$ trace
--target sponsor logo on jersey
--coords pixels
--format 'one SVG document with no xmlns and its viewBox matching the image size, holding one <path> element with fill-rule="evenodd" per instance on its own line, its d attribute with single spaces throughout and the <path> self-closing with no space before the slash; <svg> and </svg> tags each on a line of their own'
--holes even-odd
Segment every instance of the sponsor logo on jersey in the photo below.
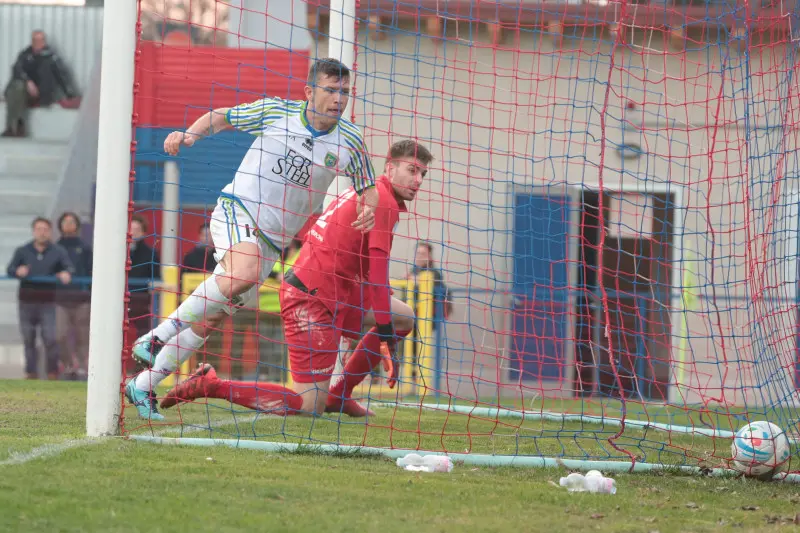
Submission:
<svg viewBox="0 0 800 533">
<path fill-rule="evenodd" d="M 303 143 L 302 145 L 306 150 L 311 151 L 313 150 L 313 142 L 311 138 L 306 138 Z"/>
<path fill-rule="evenodd" d="M 329 168 L 334 167 L 337 165 L 338 161 L 338 157 L 334 154 L 330 152 L 325 156 L 324 162 L 325 166 Z"/>
<path fill-rule="evenodd" d="M 274 174 L 301 186 L 308 187 L 310 179 L 312 162 L 307 158 L 299 154 L 294 150 L 290 149 L 285 157 L 278 159 L 272 170 Z"/>
<path fill-rule="evenodd" d="M 315 374 L 323 375 L 330 374 L 332 373 L 335 367 L 335 364 L 328 367 L 321 369 L 312 369 L 311 371 L 312 375 Z"/>
</svg>

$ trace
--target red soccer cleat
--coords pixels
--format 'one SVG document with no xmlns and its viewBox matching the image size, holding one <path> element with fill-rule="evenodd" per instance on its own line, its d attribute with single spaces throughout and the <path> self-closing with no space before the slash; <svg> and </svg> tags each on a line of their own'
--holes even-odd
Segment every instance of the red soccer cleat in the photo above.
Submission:
<svg viewBox="0 0 800 533">
<path fill-rule="evenodd" d="M 338 398 L 334 397 L 330 397 L 325 409 L 325 413 L 336 413 L 340 412 L 354 418 L 362 418 L 366 416 L 375 416 L 375 412 L 365 407 L 361 404 L 351 398 L 347 398 L 342 401 Z"/>
<path fill-rule="evenodd" d="M 181 403 L 189 402 L 198 398 L 206 397 L 209 386 L 218 380 L 215 370 L 212 365 L 205 363 L 201 363 L 196 371 L 184 382 L 171 389 L 165 397 L 161 400 L 160 407 L 166 409 Z"/>
</svg>

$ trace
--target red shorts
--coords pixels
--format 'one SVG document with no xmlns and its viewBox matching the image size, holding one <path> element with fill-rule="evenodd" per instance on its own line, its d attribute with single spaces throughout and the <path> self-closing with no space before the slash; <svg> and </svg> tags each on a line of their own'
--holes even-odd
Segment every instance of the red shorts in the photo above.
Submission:
<svg viewBox="0 0 800 533">
<path fill-rule="evenodd" d="M 281 315 L 283 321 L 285 338 L 289 354 L 290 369 L 293 381 L 299 383 L 311 383 L 329 380 L 334 370 L 338 355 L 341 336 L 357 339 L 362 336 L 362 325 L 366 309 L 372 308 L 367 301 L 362 307 L 336 303 L 329 306 L 319 297 L 310 295 L 283 282 L 280 291 Z"/>
</svg>

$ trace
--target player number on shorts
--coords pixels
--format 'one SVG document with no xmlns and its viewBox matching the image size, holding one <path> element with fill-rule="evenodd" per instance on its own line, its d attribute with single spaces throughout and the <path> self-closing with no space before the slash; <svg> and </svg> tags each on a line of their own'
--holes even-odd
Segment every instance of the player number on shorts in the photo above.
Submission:
<svg viewBox="0 0 800 533">
<path fill-rule="evenodd" d="M 328 219 L 333 213 L 337 209 L 356 194 L 354 189 L 350 189 L 341 196 L 332 204 L 325 211 L 317 220 L 316 225 L 324 229 L 327 225 Z"/>
</svg>

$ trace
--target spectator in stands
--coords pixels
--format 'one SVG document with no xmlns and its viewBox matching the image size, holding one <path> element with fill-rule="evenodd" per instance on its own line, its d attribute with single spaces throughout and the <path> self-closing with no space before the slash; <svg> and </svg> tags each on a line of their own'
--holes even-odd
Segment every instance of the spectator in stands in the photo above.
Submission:
<svg viewBox="0 0 800 533">
<path fill-rule="evenodd" d="M 434 290 L 439 289 L 439 293 L 444 295 L 444 317 L 436 317 L 438 311 L 435 307 L 434 313 L 436 318 L 448 318 L 452 310 L 452 303 L 451 298 L 443 277 L 441 270 L 436 268 L 433 259 L 433 246 L 427 242 L 420 241 L 417 245 L 415 256 L 415 263 L 408 277 L 416 276 L 425 271 L 433 272 L 435 288 Z M 415 286 L 413 291 L 418 292 L 419 288 Z M 434 322 L 434 329 L 436 326 L 436 322 Z"/>
<path fill-rule="evenodd" d="M 47 373 L 49 379 L 57 379 L 59 357 L 56 330 L 56 315 L 54 303 L 57 284 L 56 279 L 62 284 L 70 284 L 73 267 L 66 251 L 59 245 L 52 242 L 52 226 L 50 221 L 39 216 L 32 223 L 33 237 L 32 241 L 16 249 L 7 269 L 8 276 L 21 279 L 18 296 L 20 329 L 23 338 L 26 363 L 25 371 L 28 379 L 37 379 L 39 370 L 36 342 L 38 330 L 45 346 L 47 361 Z"/>
<path fill-rule="evenodd" d="M 136 328 L 136 339 L 150 330 L 152 321 L 151 310 L 151 284 L 161 278 L 159 254 L 144 241 L 148 231 L 147 221 L 141 215 L 134 215 L 131 220 L 130 227 L 131 240 L 129 254 L 131 265 L 128 275 L 128 288 L 130 292 L 129 315 L 131 323 Z"/>
<path fill-rule="evenodd" d="M 7 109 L 6 122 L 6 129 L 2 136 L 11 137 L 22 137 L 27 135 L 28 109 L 33 106 L 47 107 L 56 102 L 66 99 L 76 99 L 78 95 L 66 66 L 58 55 L 49 46 L 43 31 L 37 30 L 32 33 L 31 45 L 21 52 L 13 66 L 11 79 L 5 90 L 5 96 Z"/>
<path fill-rule="evenodd" d="M 433 258 L 433 247 L 429 242 L 420 241 L 417 245 L 414 265 L 408 277 L 416 281 L 418 275 L 429 270 L 434 276 L 434 293 L 444 294 L 444 317 L 439 316 L 439 306 L 434 307 L 434 321 L 432 325 L 434 331 L 437 327 L 439 320 L 448 318 L 452 310 L 452 304 L 449 292 L 445 284 L 442 272 L 436 268 Z M 419 342 L 412 342 L 411 362 L 411 379 L 416 382 L 418 375 L 419 355 L 423 345 Z M 414 301 L 419 301 L 420 295 L 418 282 L 413 285 Z M 419 328 L 416 323 L 411 336 L 414 341 L 419 341 Z"/>
<path fill-rule="evenodd" d="M 92 247 L 80 237 L 81 221 L 75 213 L 65 211 L 59 219 L 58 225 L 61 236 L 58 244 L 66 250 L 73 266 L 73 283 L 60 289 L 56 295 L 57 306 L 56 310 L 57 336 L 62 365 L 61 374 L 64 379 L 85 379 L 87 373 L 89 342 L 90 303 L 91 297 L 89 279 L 92 274 L 92 262 L 93 258 Z"/>
<path fill-rule="evenodd" d="M 193 273 L 200 272 L 211 273 L 217 265 L 217 263 L 214 257 L 215 251 L 209 233 L 209 224 L 205 223 L 200 226 L 196 246 L 184 256 L 181 267 L 181 276 L 185 273 Z"/>
</svg>

